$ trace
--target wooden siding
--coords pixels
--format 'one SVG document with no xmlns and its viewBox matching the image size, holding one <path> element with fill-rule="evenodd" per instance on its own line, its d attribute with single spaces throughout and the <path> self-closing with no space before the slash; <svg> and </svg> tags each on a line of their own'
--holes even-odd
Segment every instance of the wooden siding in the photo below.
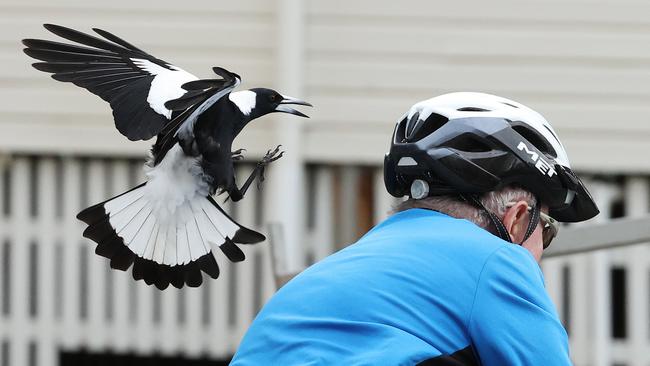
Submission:
<svg viewBox="0 0 650 366">
<path fill-rule="evenodd" d="M 518 100 L 538 110 L 552 122 L 565 142 L 575 167 L 592 172 L 650 172 L 650 161 L 644 158 L 650 138 L 650 125 L 646 120 L 650 112 L 650 71 L 650 52 L 646 46 L 650 40 L 650 3 L 629 1 L 532 1 L 454 2 L 436 3 L 424 0 L 390 1 L 310 1 L 305 4 L 304 73 L 301 77 L 305 96 L 316 105 L 308 122 L 300 121 L 306 161 L 379 164 L 395 121 L 413 102 L 441 93 L 463 90 L 491 92 Z M 8 151 L 140 156 L 147 143 L 128 143 L 113 129 L 109 108 L 98 98 L 71 85 L 60 85 L 28 66 L 31 60 L 21 52 L 20 38 L 49 36 L 40 23 L 52 22 L 79 28 L 101 27 L 113 31 L 145 49 L 200 76 L 209 76 L 211 65 L 222 65 L 244 75 L 244 87 L 277 85 L 279 35 L 277 2 L 256 0 L 232 2 L 196 1 L 190 8 L 181 3 L 118 0 L 104 3 L 69 0 L 53 2 L 27 1 L 4 1 L 0 6 L 0 114 L 0 151 Z M 275 124 L 260 120 L 247 129 L 238 142 L 256 156 L 267 149 L 256 141 L 279 139 Z M 289 118 L 274 116 L 265 119 Z"/>
<path fill-rule="evenodd" d="M 441 93 L 463 90 L 493 93 L 514 99 L 537 109 L 551 121 L 563 139 L 575 166 L 580 169 L 598 172 L 614 172 L 649 171 L 650 165 L 645 157 L 650 140 L 649 107 L 650 93 L 650 52 L 645 46 L 650 40 L 650 5 L 642 2 L 541 1 L 437 2 L 418 0 L 383 2 L 365 1 L 311 1 L 308 8 L 307 61 L 306 85 L 310 98 L 318 108 L 318 126 L 312 127 L 313 132 L 326 130 L 327 144 L 340 138 L 339 148 L 334 152 L 309 146 L 314 158 L 320 153 L 344 160 L 354 146 L 363 146 L 360 153 L 363 159 L 378 161 L 387 144 L 385 136 L 391 132 L 393 124 L 412 103 Z"/>
</svg>

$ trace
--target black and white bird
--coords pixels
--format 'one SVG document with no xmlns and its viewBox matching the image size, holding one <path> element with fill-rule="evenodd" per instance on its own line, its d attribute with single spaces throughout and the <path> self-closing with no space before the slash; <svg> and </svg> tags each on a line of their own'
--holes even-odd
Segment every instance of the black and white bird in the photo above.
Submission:
<svg viewBox="0 0 650 366">
<path fill-rule="evenodd" d="M 25 54 L 42 61 L 32 64 L 36 69 L 50 73 L 55 80 L 72 83 L 88 90 L 110 103 L 117 129 L 130 140 L 147 140 L 156 136 L 150 158 L 145 164 L 146 182 L 122 194 L 81 211 L 77 217 L 88 225 L 83 235 L 97 242 L 96 253 L 110 259 L 111 268 L 127 271 L 133 264 L 133 278 L 164 289 L 170 284 L 180 289 L 184 284 L 195 288 L 202 283 L 201 271 L 213 278 L 219 277 L 219 268 L 215 257 L 218 247 L 232 263 L 244 260 L 244 254 L 236 244 L 250 244 L 264 241 L 264 235 L 236 223 L 211 197 L 216 193 L 225 193 L 234 201 L 240 200 L 255 179 L 264 180 L 264 167 L 283 155 L 278 146 L 267 153 L 241 187 L 236 185 L 233 162 L 242 159 L 242 149 L 232 152 L 232 141 L 250 121 L 272 112 L 281 112 L 308 117 L 287 105 L 311 105 L 306 102 L 283 95 L 271 89 L 259 88 L 234 92 L 241 80 L 238 75 L 219 67 L 212 68 L 220 78 L 200 79 L 180 68 L 151 55 L 109 32 L 99 29 L 93 29 L 101 38 L 58 25 L 44 24 L 47 30 L 76 44 L 36 39 L 23 39 Z"/>
</svg>

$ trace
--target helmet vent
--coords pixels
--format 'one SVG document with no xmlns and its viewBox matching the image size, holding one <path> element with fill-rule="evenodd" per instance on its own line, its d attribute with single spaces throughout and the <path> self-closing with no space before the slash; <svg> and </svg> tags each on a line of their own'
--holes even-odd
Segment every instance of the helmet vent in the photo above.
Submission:
<svg viewBox="0 0 650 366">
<path fill-rule="evenodd" d="M 418 141 L 428 136 L 433 133 L 441 127 L 448 122 L 448 118 L 438 114 L 433 113 L 424 121 L 418 121 L 418 122 L 406 139 L 409 142 L 413 142 Z"/>
<path fill-rule="evenodd" d="M 501 103 L 509 106 L 515 108 L 519 108 L 519 107 L 510 103 L 506 102 L 504 102 L 502 101 Z"/>
<path fill-rule="evenodd" d="M 406 124 L 407 118 L 403 118 L 398 124 L 396 128 L 394 142 L 405 142 L 406 138 L 405 134 Z"/>
<path fill-rule="evenodd" d="M 530 129 L 522 125 L 517 125 L 512 127 L 514 130 L 531 143 L 538 149 L 543 152 L 549 154 L 555 158 L 557 158 L 557 154 L 555 150 L 548 141 L 537 132 Z"/>
<path fill-rule="evenodd" d="M 458 108 L 457 111 L 474 112 L 490 112 L 491 110 L 481 108 L 477 107 L 461 107 L 463 108 Z"/>
<path fill-rule="evenodd" d="M 465 152 L 475 153 L 484 152 L 488 152 L 493 150 L 493 148 L 480 139 L 475 136 L 475 135 L 467 133 L 458 136 L 449 141 L 446 145 L 454 149 Z"/>
</svg>

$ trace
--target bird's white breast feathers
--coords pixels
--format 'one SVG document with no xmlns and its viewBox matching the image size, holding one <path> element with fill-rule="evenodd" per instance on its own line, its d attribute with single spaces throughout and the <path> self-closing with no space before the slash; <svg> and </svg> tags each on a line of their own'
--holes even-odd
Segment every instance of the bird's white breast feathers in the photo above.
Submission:
<svg viewBox="0 0 650 366">
<path fill-rule="evenodd" d="M 204 178 L 197 159 L 184 154 L 180 146 L 176 143 L 167 153 L 164 159 L 156 167 L 145 167 L 145 173 L 148 179 L 145 194 L 148 201 L 153 203 L 152 212 L 158 219 L 161 224 L 172 222 L 182 223 L 190 219 L 191 215 L 185 217 L 183 210 L 179 209 L 185 204 L 198 198 L 202 199 L 209 194 L 209 187 Z"/>
</svg>

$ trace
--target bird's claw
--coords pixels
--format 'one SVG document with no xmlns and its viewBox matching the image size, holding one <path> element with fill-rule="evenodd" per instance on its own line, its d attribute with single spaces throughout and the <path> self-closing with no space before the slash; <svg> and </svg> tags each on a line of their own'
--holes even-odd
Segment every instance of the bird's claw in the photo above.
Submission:
<svg viewBox="0 0 650 366">
<path fill-rule="evenodd" d="M 279 145 L 274 149 L 269 149 L 266 154 L 263 158 L 258 164 L 267 165 L 272 162 L 277 160 L 283 156 L 284 152 L 285 151 L 280 151 L 280 147 L 283 145 Z"/>
<path fill-rule="evenodd" d="M 282 145 L 278 145 L 275 149 L 269 149 L 266 154 L 260 162 L 258 162 L 258 168 L 259 170 L 257 186 L 260 190 L 262 182 L 265 180 L 265 174 L 264 176 L 266 166 L 272 162 L 279 159 L 283 156 L 284 152 L 279 150 Z"/>
</svg>

